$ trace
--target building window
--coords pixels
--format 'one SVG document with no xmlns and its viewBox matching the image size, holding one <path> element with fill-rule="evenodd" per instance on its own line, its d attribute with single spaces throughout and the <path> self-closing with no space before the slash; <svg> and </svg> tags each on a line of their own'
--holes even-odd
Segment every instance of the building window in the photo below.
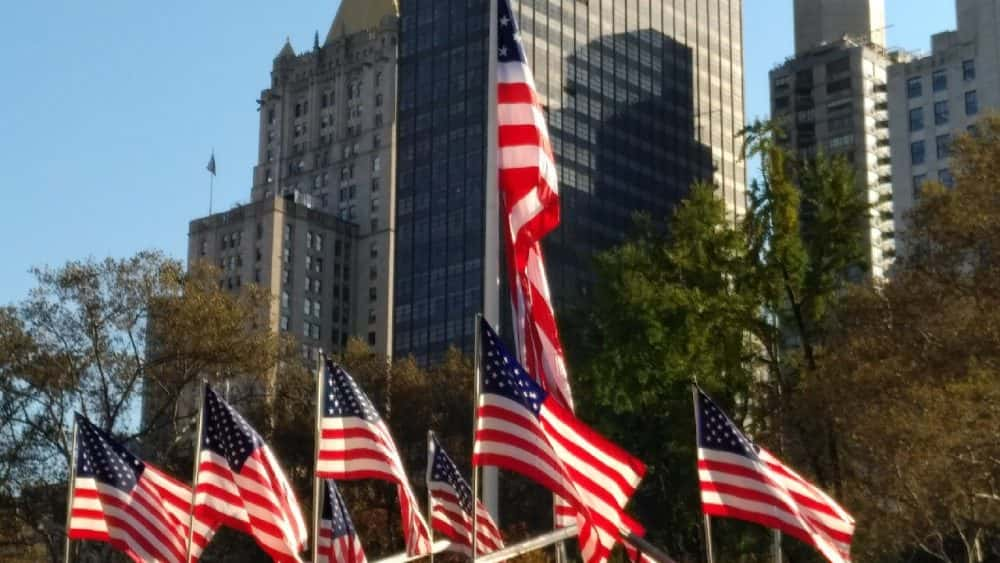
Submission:
<svg viewBox="0 0 1000 563">
<path fill-rule="evenodd" d="M 374 303 L 377 299 L 377 288 L 375 287 L 370 287 L 369 290 L 369 301 Z"/>
<path fill-rule="evenodd" d="M 916 98 L 922 96 L 922 81 L 921 77 L 914 77 L 907 80 L 907 94 L 908 98 Z"/>
<path fill-rule="evenodd" d="M 289 296 L 288 292 L 284 291 L 283 291 L 281 295 L 281 306 L 286 309 L 289 305 Z"/>
<path fill-rule="evenodd" d="M 944 125 L 948 123 L 949 119 L 949 110 L 947 101 L 934 102 L 935 125 Z"/>
<path fill-rule="evenodd" d="M 370 246 L 370 257 L 373 259 L 378 257 L 379 253 L 378 247 L 377 243 L 373 242 L 372 242 Z"/>
<path fill-rule="evenodd" d="M 911 161 L 912 165 L 919 165 L 925 163 L 925 144 L 922 140 L 911 143 Z"/>
<path fill-rule="evenodd" d="M 312 304 L 310 300 L 306 298 L 303 302 L 303 311 L 304 315 L 308 316 L 311 314 L 312 308 Z"/>
<path fill-rule="evenodd" d="M 963 76 L 963 80 L 968 81 L 974 80 L 976 77 L 976 69 L 974 60 L 966 60 L 962 62 Z"/>
<path fill-rule="evenodd" d="M 370 308 L 368 312 L 368 320 L 369 324 L 375 324 L 377 319 L 376 312 L 375 308 Z"/>
<path fill-rule="evenodd" d="M 924 126 L 923 113 L 923 108 L 915 108 L 910 110 L 909 115 L 909 127 L 910 131 L 918 131 L 922 130 Z"/>
<path fill-rule="evenodd" d="M 381 169 L 381 160 L 380 156 L 375 156 L 372 161 L 372 171 L 375 172 L 379 172 Z"/>
<path fill-rule="evenodd" d="M 286 331 L 288 330 L 289 322 L 289 318 L 286 316 L 281 316 L 280 319 L 279 326 L 281 331 Z"/>
<path fill-rule="evenodd" d="M 936 137 L 936 153 L 938 159 L 943 159 L 948 157 L 950 153 L 951 136 L 949 133 L 944 135 L 940 135 Z"/>
<path fill-rule="evenodd" d="M 965 111 L 966 115 L 974 115 L 978 114 L 979 110 L 977 92 L 976 90 L 965 92 Z"/>
<path fill-rule="evenodd" d="M 372 331 L 368 333 L 368 342 L 369 346 L 375 346 L 376 342 L 376 337 L 375 332 Z"/>
<path fill-rule="evenodd" d="M 313 245 L 313 233 L 309 231 L 307 231 L 306 236 L 306 243 L 307 249 L 312 249 Z"/>
<path fill-rule="evenodd" d="M 923 185 L 926 180 L 926 174 L 913 175 L 913 196 L 915 200 L 919 198 Z"/>
<path fill-rule="evenodd" d="M 948 85 L 947 82 L 947 74 L 946 70 L 935 70 L 932 75 L 932 88 L 934 92 L 939 92 L 947 90 Z"/>
<path fill-rule="evenodd" d="M 315 317 L 321 317 L 321 302 L 318 300 L 312 302 L 312 315 Z"/>
<path fill-rule="evenodd" d="M 938 171 L 938 179 L 941 184 L 951 189 L 954 185 L 954 179 L 949 169 L 945 168 Z"/>
</svg>

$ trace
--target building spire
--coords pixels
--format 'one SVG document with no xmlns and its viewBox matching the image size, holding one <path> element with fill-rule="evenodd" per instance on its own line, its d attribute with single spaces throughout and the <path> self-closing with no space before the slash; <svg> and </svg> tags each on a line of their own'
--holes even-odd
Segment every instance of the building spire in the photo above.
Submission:
<svg viewBox="0 0 1000 563">
<path fill-rule="evenodd" d="M 290 42 L 290 38 L 286 35 L 286 40 L 284 44 L 277 57 L 275 57 L 279 59 L 289 57 L 295 57 L 296 55 L 294 50 Z"/>
</svg>

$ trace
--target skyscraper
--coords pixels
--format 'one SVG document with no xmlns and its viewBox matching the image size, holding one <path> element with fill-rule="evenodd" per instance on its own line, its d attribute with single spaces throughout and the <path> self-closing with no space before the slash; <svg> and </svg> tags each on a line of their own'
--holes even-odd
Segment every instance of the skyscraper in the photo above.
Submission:
<svg viewBox="0 0 1000 563">
<path fill-rule="evenodd" d="M 884 0 L 794 0 L 795 49 L 796 56 L 823 44 L 836 42 L 846 36 L 858 42 L 885 47 L 885 13 Z"/>
<path fill-rule="evenodd" d="M 745 209 L 745 171 L 737 135 L 743 126 L 742 6 L 740 0 L 654 1 L 620 0 L 540 0 L 515 3 L 524 42 L 547 116 L 559 175 L 563 223 L 545 242 L 547 268 L 557 310 L 582 303 L 593 279 L 592 260 L 595 253 L 625 239 L 636 211 L 645 211 L 662 221 L 695 181 L 714 182 L 733 218 Z M 413 353 L 422 363 L 436 359 L 452 344 L 472 352 L 475 315 L 483 307 L 485 145 L 487 64 L 488 8 L 487 0 L 415 0 L 401 3 L 399 87 L 394 343 L 395 355 Z"/>
<path fill-rule="evenodd" d="M 254 167 L 250 204 L 190 222 L 189 261 L 209 260 L 223 268 L 222 287 L 234 290 L 251 281 L 270 288 L 275 302 L 270 316 L 275 329 L 295 335 L 303 344 L 304 356 L 314 358 L 317 350 L 336 351 L 352 336 L 362 339 L 378 353 L 391 354 L 395 195 L 394 156 L 398 14 L 394 0 L 344 0 L 321 45 L 318 34 L 311 49 L 298 54 L 287 41 L 273 61 L 270 85 L 260 93 L 259 163 Z"/>
<path fill-rule="evenodd" d="M 1000 108 L 1000 62 L 996 55 L 1000 50 L 1000 0 L 956 0 L 958 30 L 936 33 L 932 38 L 932 53 L 903 61 L 889 68 L 890 128 L 892 143 L 894 213 L 899 232 L 900 253 L 906 254 L 906 225 L 909 214 L 919 200 L 921 185 L 927 180 L 936 180 L 947 186 L 951 185 L 950 145 L 955 135 L 971 130 L 978 119 L 986 110 Z"/>
<path fill-rule="evenodd" d="M 796 0 L 796 55 L 770 71 L 771 114 L 787 135 L 785 145 L 798 156 L 809 158 L 820 154 L 844 158 L 853 165 L 857 185 L 871 206 L 868 215 L 862 219 L 867 271 L 858 270 L 853 277 L 880 279 L 886 275 L 895 255 L 894 227 L 892 209 L 887 73 L 892 57 L 884 48 L 882 33 L 871 33 L 884 13 L 883 0 L 856 1 Z"/>
</svg>

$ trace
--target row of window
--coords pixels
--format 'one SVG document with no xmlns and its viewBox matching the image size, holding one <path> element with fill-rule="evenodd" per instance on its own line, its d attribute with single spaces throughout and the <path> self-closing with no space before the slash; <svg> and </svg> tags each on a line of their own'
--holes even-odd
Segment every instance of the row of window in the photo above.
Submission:
<svg viewBox="0 0 1000 563">
<path fill-rule="evenodd" d="M 914 166 L 924 164 L 926 160 L 926 146 L 924 140 L 911 142 L 911 161 Z M 952 138 L 950 134 L 938 135 L 935 140 L 936 148 L 936 154 L 938 159 L 942 159 L 947 158 L 950 154 L 950 149 Z"/>
<path fill-rule="evenodd" d="M 935 102 L 933 105 L 934 117 L 934 124 L 938 126 L 948 124 L 950 117 L 949 104 L 947 100 Z M 912 132 L 924 130 L 924 107 L 913 108 L 909 112 L 909 130 Z M 965 114 L 970 117 L 979 113 L 978 95 L 976 90 L 965 92 Z"/>
<path fill-rule="evenodd" d="M 942 168 L 937 172 L 938 181 L 943 185 L 949 188 L 954 187 L 954 178 L 949 168 Z M 913 195 L 914 199 L 918 199 L 924 183 L 927 181 L 927 174 L 919 174 L 913 176 Z"/>
<path fill-rule="evenodd" d="M 941 92 L 948 89 L 948 78 L 947 69 L 939 69 L 933 71 L 931 79 L 933 92 Z M 923 77 L 919 77 L 908 78 L 907 85 L 907 94 L 908 98 L 916 98 L 923 95 Z M 970 81 L 976 79 L 976 70 L 974 60 L 966 60 L 962 62 L 962 75 L 964 81 Z"/>
</svg>

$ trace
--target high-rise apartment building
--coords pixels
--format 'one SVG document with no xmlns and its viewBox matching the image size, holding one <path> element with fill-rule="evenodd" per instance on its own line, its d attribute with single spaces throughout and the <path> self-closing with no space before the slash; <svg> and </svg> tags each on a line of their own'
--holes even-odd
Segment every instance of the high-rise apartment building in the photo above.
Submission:
<svg viewBox="0 0 1000 563">
<path fill-rule="evenodd" d="M 951 141 L 955 135 L 968 131 L 986 108 L 1000 108 L 1000 0 L 956 0 L 958 30 L 935 34 L 932 38 L 932 51 L 929 55 L 911 58 L 889 68 L 890 126 L 892 143 L 894 211 L 900 232 L 900 252 L 906 254 L 906 219 L 919 198 L 921 184 L 928 180 L 937 180 L 949 187 L 952 182 L 949 159 Z"/>
<path fill-rule="evenodd" d="M 887 70 L 892 59 L 881 44 L 851 36 L 858 28 L 852 25 L 840 32 L 832 27 L 833 23 L 808 21 L 807 25 L 824 31 L 811 37 L 812 47 L 798 53 L 770 72 L 771 102 L 772 115 L 786 134 L 785 144 L 797 154 L 807 158 L 822 154 L 833 157 L 842 156 L 853 165 L 858 189 L 863 191 L 871 208 L 863 222 L 867 268 L 866 276 L 877 280 L 886 276 L 895 256 L 895 231 L 893 222 L 887 81 Z M 833 22 L 867 21 L 884 12 L 882 2 L 820 2 L 796 1 L 796 24 L 800 23 L 800 12 L 804 5 L 848 8 L 852 3 L 862 13 L 836 12 Z M 797 46 L 800 33 L 796 28 Z M 820 11 L 819 17 L 829 13 Z M 840 39 L 826 39 L 839 35 Z"/>
<path fill-rule="evenodd" d="M 305 355 L 315 357 L 316 350 L 337 351 L 351 335 L 363 339 L 378 353 L 391 354 L 392 340 L 395 177 L 394 173 L 398 15 L 394 0 L 344 0 L 322 45 L 318 36 L 311 50 L 297 54 L 287 42 L 274 60 L 270 86 L 261 92 L 258 164 L 254 168 L 250 204 L 190 222 L 189 261 L 207 259 L 223 268 L 222 287 L 235 290 L 242 284 L 254 282 L 270 288 L 276 305 L 271 317 L 275 329 L 292 333 L 303 342 Z"/>
<path fill-rule="evenodd" d="M 713 182 L 734 218 L 745 210 L 745 171 L 737 135 L 744 125 L 741 0 L 702 0 L 682 2 L 666 0 L 538 0 L 514 2 L 526 50 L 548 121 L 559 177 L 562 223 L 545 241 L 546 265 L 557 311 L 583 303 L 592 280 L 592 259 L 596 253 L 624 239 L 638 210 L 662 221 L 695 181 Z M 484 0 L 412 0 L 401 3 L 397 190 L 398 196 L 394 331 L 394 354 L 413 354 L 421 362 L 433 361 L 452 344 L 472 352 L 475 314 L 483 309 L 485 144 L 488 49 L 488 2 Z"/>
<path fill-rule="evenodd" d="M 885 15 L 884 0 L 794 0 L 795 48 L 796 55 L 802 54 L 824 44 L 833 43 L 842 39 L 846 36 L 857 42 L 881 46 L 885 46 Z"/>
</svg>

